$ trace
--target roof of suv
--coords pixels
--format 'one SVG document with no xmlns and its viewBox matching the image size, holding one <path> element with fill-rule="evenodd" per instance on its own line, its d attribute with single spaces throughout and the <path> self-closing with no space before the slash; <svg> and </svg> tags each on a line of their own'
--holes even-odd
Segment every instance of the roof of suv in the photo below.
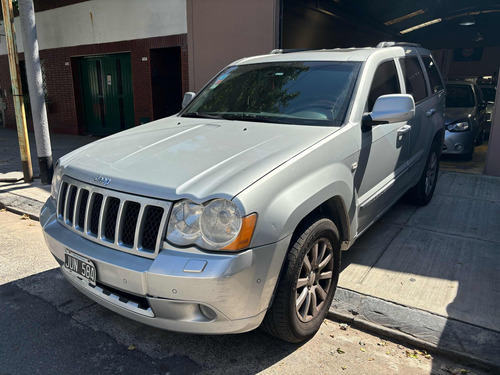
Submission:
<svg viewBox="0 0 500 375">
<path fill-rule="evenodd" d="M 360 48 L 354 48 L 311 50 L 307 50 L 283 53 L 277 52 L 266 55 L 255 56 L 241 59 L 235 62 L 234 65 L 248 64 L 269 62 L 292 61 L 346 61 L 363 62 L 367 60 L 369 56 L 378 53 L 384 54 L 388 51 L 393 51 L 395 56 L 405 56 L 405 50 L 409 49 L 414 50 L 424 51 L 424 49 L 413 45 L 397 45 L 393 46 L 372 47 Z"/>
</svg>

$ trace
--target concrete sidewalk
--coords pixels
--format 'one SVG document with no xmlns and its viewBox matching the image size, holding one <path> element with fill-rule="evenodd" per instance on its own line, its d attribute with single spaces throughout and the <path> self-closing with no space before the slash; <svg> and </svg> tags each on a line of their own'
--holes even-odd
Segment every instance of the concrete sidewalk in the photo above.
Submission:
<svg viewBox="0 0 500 375">
<path fill-rule="evenodd" d="M 331 312 L 338 317 L 354 321 L 371 328 L 386 330 L 390 333 L 441 351 L 478 360 L 500 370 L 500 252 L 500 178 L 479 175 L 442 172 L 433 199 L 428 206 L 418 208 L 399 202 L 347 252 L 343 256 L 343 269 L 339 281 L 339 289 Z"/>
<path fill-rule="evenodd" d="M 343 267 L 335 299 L 330 310 L 330 316 L 378 333 L 392 336 L 423 348 L 468 359 L 500 371 L 500 241 L 498 234 L 500 227 L 500 178 L 479 175 L 441 172 L 433 201 L 428 206 L 419 208 L 399 202 L 348 251 L 343 254 Z M 50 186 L 42 186 L 38 183 L 26 184 L 19 182 L 0 182 L 0 204 L 18 213 L 27 213 L 37 219 L 41 207 L 50 194 Z M 54 152 L 68 152 L 95 139 L 88 137 L 53 136 Z M 0 164 L 0 171 L 15 171 L 15 154 L 11 151 L 12 158 Z M 4 129 L 0 129 L 0 147 L 5 147 L 8 140 Z M 3 151 L 0 160 L 5 160 Z"/>
<path fill-rule="evenodd" d="M 23 179 L 21 162 L 17 132 L 15 129 L 0 128 L 0 180 L 5 179 L 6 175 L 14 177 L 18 180 Z M 76 149 L 101 138 L 92 136 L 80 136 L 61 134 L 51 134 L 51 143 L 54 163 L 62 156 Z M 34 179 L 39 178 L 40 173 L 38 163 L 34 132 L 29 132 L 30 151 L 31 155 L 33 170 Z M 10 181 L 14 180 L 11 177 Z"/>
</svg>

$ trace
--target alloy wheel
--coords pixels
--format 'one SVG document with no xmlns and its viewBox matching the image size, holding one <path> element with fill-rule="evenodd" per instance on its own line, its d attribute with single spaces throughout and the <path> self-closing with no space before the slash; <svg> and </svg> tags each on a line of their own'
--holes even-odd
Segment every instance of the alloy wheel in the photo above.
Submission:
<svg viewBox="0 0 500 375">
<path fill-rule="evenodd" d="M 309 321 L 319 314 L 324 305 L 331 287 L 332 282 L 334 259 L 332 246 L 330 241 L 324 237 L 317 239 L 308 250 L 304 257 L 299 277 L 297 281 L 295 298 L 296 302 L 296 312 L 300 321 L 305 322 Z"/>
</svg>

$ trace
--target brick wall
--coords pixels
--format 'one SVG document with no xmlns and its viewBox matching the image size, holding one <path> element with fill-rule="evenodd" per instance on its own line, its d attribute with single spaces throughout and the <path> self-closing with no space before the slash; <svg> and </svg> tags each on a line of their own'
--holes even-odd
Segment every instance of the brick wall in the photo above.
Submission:
<svg viewBox="0 0 500 375">
<path fill-rule="evenodd" d="M 48 119 L 51 132 L 74 134 L 85 134 L 85 126 L 80 103 L 81 99 L 79 92 L 79 76 L 77 70 L 73 66 L 78 57 L 92 55 L 126 52 L 130 51 L 134 101 L 135 125 L 140 124 L 140 117 L 147 117 L 153 120 L 152 92 L 149 51 L 154 48 L 181 47 L 182 82 L 183 94 L 189 89 L 187 34 L 100 44 L 70 47 L 40 51 L 40 57 L 44 62 L 49 103 L 48 108 Z M 7 101 L 6 122 L 8 127 L 15 127 L 15 121 L 7 56 L 0 56 L 0 87 L 7 90 Z M 20 61 L 24 59 L 24 53 L 19 54 Z M 28 119 L 28 124 L 31 130 L 31 119 Z M 142 61 L 142 57 L 147 57 L 147 61 Z"/>
</svg>

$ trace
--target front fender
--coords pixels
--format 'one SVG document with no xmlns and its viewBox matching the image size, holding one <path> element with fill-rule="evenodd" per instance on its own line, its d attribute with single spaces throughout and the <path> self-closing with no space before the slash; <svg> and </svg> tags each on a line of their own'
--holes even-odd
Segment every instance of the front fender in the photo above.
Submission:
<svg viewBox="0 0 500 375">
<path fill-rule="evenodd" d="M 335 147 L 338 140 L 334 139 L 323 143 L 313 150 L 309 150 L 290 160 L 261 179 L 239 194 L 234 199 L 235 203 L 244 209 L 245 213 L 258 212 L 257 224 L 252 241 L 251 247 L 260 246 L 278 241 L 293 233 L 302 219 L 323 203 L 335 196 L 340 196 L 347 210 L 348 222 L 351 227 L 350 233 L 355 233 L 356 219 L 356 206 L 354 192 L 352 166 L 357 160 L 358 154 L 355 142 L 345 142 L 345 138 L 342 146 Z M 350 156 L 343 157 L 346 153 Z"/>
</svg>

